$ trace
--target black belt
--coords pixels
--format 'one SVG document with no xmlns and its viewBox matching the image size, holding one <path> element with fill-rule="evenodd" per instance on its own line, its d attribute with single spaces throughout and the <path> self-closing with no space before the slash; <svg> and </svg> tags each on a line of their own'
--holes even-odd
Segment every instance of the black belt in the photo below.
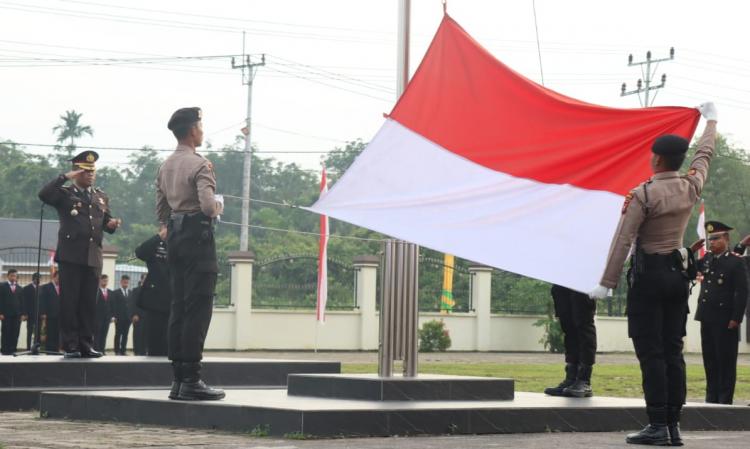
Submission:
<svg viewBox="0 0 750 449">
<path fill-rule="evenodd" d="M 644 262 L 646 270 L 674 270 L 678 268 L 678 261 L 676 256 L 673 252 L 669 254 L 644 254 Z"/>
</svg>

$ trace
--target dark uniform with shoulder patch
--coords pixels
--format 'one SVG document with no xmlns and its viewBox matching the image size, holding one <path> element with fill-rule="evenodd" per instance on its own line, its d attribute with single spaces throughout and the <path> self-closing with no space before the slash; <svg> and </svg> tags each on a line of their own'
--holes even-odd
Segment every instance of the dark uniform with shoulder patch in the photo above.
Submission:
<svg viewBox="0 0 750 449">
<path fill-rule="evenodd" d="M 81 189 L 75 185 L 64 185 L 68 179 L 62 174 L 42 188 L 38 195 L 43 202 L 52 206 L 57 210 L 60 223 L 55 261 L 58 262 L 61 289 L 60 328 L 63 349 L 68 353 L 93 353 L 94 342 L 93 338 L 96 309 L 96 295 L 103 262 L 102 255 L 103 232 L 115 233 L 105 225 L 112 219 L 110 214 L 109 199 L 105 193 L 98 188 Z M 94 164 L 98 158 L 97 152 L 84 151 L 71 160 L 77 169 L 95 170 Z"/>
<path fill-rule="evenodd" d="M 689 282 L 687 272 L 683 266 L 683 237 L 691 213 L 703 189 L 714 149 L 716 122 L 711 119 L 697 145 L 697 150 L 686 176 L 676 171 L 666 171 L 654 174 L 651 179 L 635 188 L 626 198 L 620 221 L 611 245 L 606 267 L 600 285 L 613 289 L 619 280 L 625 260 L 634 248 L 630 271 L 627 301 L 628 333 L 633 342 L 642 373 L 644 392 L 650 424 L 657 428 L 678 423 L 681 409 L 686 397 L 686 378 L 683 346 L 688 310 Z M 657 138 L 651 150 L 656 154 L 666 156 L 686 153 L 690 142 L 679 136 L 669 135 Z M 628 435 L 628 442 L 638 442 L 643 435 Z"/>
<path fill-rule="evenodd" d="M 739 323 L 743 320 L 747 303 L 748 286 L 745 263 L 740 256 L 728 249 L 720 255 L 709 252 L 697 262 L 697 267 L 703 276 L 695 319 L 701 322 L 701 333 L 702 353 L 706 379 L 706 403 L 732 404 L 735 386 L 739 336 Z M 707 233 L 728 232 L 734 229 L 719 222 L 711 221 L 705 223 Z M 735 321 L 738 326 L 732 329 L 728 328 L 730 321 Z"/>
</svg>

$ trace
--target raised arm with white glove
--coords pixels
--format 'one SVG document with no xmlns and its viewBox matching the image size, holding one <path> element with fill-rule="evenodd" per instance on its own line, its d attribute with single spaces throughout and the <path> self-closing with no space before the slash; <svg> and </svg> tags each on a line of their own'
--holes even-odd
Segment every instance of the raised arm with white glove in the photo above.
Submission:
<svg viewBox="0 0 750 449">
<path fill-rule="evenodd" d="M 716 107 L 713 102 L 708 102 L 700 104 L 697 108 L 703 117 L 708 121 L 717 121 L 718 115 Z"/>
</svg>

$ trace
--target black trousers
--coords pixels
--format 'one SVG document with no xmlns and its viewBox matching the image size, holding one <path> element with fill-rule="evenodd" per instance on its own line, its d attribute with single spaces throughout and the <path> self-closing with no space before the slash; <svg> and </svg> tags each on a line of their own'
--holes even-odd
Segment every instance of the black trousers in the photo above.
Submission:
<svg viewBox="0 0 750 449">
<path fill-rule="evenodd" d="M 639 276 L 628 292 L 627 303 L 628 329 L 641 368 L 643 389 L 647 406 L 658 407 L 670 405 L 680 407 L 684 404 L 686 395 L 686 373 L 683 352 L 683 338 L 686 334 L 686 324 L 688 309 L 688 282 L 679 271 L 668 268 L 650 270 Z"/>
<path fill-rule="evenodd" d="M 186 362 L 199 362 L 202 358 L 203 349 L 212 314 L 217 272 L 217 264 L 214 238 L 211 227 L 185 223 L 181 225 L 171 218 L 169 225 L 167 249 L 172 297 L 168 335 L 168 355 L 170 360 Z"/>
<path fill-rule="evenodd" d="M 134 355 L 147 355 L 147 344 L 145 328 L 144 321 L 143 322 L 144 317 L 140 316 L 138 321 L 133 324 L 133 339 Z"/>
<path fill-rule="evenodd" d="M 26 323 L 26 338 L 27 350 L 31 350 L 31 345 L 34 339 L 33 338 L 35 333 L 36 315 L 35 313 L 33 316 L 28 316 Z"/>
<path fill-rule="evenodd" d="M 71 351 L 84 350 L 94 346 L 94 338 L 96 307 L 96 294 L 100 272 L 100 268 L 92 267 L 64 262 L 59 262 L 60 291 L 60 326 L 63 351 Z"/>
<path fill-rule="evenodd" d="M 21 322 L 20 315 L 14 316 L 6 316 L 2 322 L 0 332 L 0 352 L 4 355 L 11 355 L 17 352 L 17 346 L 20 332 Z"/>
<path fill-rule="evenodd" d="M 168 347 L 167 340 L 167 334 L 169 319 L 169 312 L 165 312 L 147 311 L 145 318 L 145 322 L 147 346 L 147 352 L 149 356 L 166 356 Z"/>
<path fill-rule="evenodd" d="M 555 284 L 551 291 L 557 316 L 564 334 L 565 358 L 566 363 L 592 365 L 594 364 L 597 345 L 596 330 L 594 319 L 596 308 L 596 302 L 587 295 Z"/>
<path fill-rule="evenodd" d="M 46 322 L 46 340 L 44 348 L 48 351 L 52 351 L 57 352 L 60 348 L 60 332 L 59 317 L 49 317 L 48 315 Z"/>
<path fill-rule="evenodd" d="M 128 317 L 118 317 L 115 325 L 114 348 L 115 354 L 125 354 L 130 326 L 130 322 Z"/>
<path fill-rule="evenodd" d="M 710 403 L 732 404 L 736 381 L 737 359 L 738 353 L 739 329 L 727 329 L 727 323 L 711 323 L 701 322 L 701 336 L 703 363 L 706 376 L 706 391 L 705 402 Z"/>
<path fill-rule="evenodd" d="M 105 352 L 106 348 L 106 341 L 111 321 L 108 319 L 98 321 L 95 333 L 94 349 L 101 352 Z"/>
</svg>

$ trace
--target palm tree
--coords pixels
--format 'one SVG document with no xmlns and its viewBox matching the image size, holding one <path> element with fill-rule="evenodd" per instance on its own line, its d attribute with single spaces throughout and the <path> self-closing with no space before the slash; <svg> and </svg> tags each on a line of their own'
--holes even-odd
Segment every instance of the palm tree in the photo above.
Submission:
<svg viewBox="0 0 750 449">
<path fill-rule="evenodd" d="M 80 125 L 80 120 L 83 114 L 75 112 L 74 110 L 65 111 L 65 114 L 60 116 L 61 123 L 55 126 L 52 131 L 57 133 L 57 142 L 62 144 L 67 140 L 69 144 L 65 147 L 66 153 L 66 157 L 70 158 L 75 149 L 75 139 L 79 138 L 86 134 L 93 137 L 93 130 L 89 125 Z"/>
</svg>

